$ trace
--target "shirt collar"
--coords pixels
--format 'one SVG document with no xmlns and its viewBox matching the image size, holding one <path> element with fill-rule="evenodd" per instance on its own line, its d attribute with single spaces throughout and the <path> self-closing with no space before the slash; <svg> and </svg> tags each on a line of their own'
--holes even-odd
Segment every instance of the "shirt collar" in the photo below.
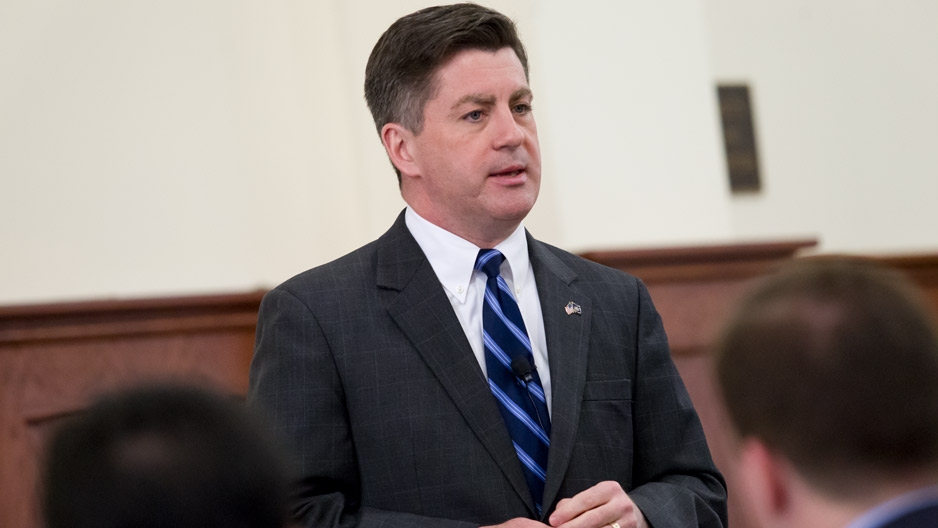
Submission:
<svg viewBox="0 0 938 528">
<path fill-rule="evenodd" d="M 424 219 L 408 206 L 405 212 L 405 224 L 423 251 L 444 288 L 460 302 L 465 302 L 466 297 L 473 274 L 475 261 L 480 247 Z M 530 269 L 526 235 L 523 226 L 519 225 L 509 237 L 495 247 L 505 256 L 506 260 L 501 269 L 507 281 L 514 284 L 516 288 L 523 284 Z"/>
<path fill-rule="evenodd" d="M 901 495 L 885 502 L 869 510 L 849 524 L 846 528 L 872 528 L 883 526 L 904 515 L 938 502 L 938 486 L 932 486 Z"/>
</svg>

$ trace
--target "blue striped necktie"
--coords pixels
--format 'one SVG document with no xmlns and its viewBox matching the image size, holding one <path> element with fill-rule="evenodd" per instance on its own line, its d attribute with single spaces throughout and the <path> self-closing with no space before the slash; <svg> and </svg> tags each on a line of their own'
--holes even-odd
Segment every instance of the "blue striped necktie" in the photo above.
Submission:
<svg viewBox="0 0 938 528">
<path fill-rule="evenodd" d="M 483 337 L 489 386 L 496 399 L 523 468 L 526 479 L 539 514 L 542 512 L 542 503 L 547 464 L 550 432 L 550 422 L 544 392 L 534 364 L 530 341 L 518 306 L 505 280 L 500 276 L 499 269 L 504 257 L 499 251 L 492 249 L 481 249 L 477 257 L 475 269 L 483 271 L 487 277 L 483 306 Z"/>
</svg>

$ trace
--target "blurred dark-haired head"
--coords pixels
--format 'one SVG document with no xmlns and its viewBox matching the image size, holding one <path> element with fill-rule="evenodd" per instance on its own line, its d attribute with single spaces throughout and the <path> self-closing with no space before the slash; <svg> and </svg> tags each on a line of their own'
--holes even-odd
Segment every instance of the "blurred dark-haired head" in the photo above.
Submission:
<svg viewBox="0 0 938 528">
<path fill-rule="evenodd" d="M 286 478 L 278 447 L 255 416 L 240 403 L 220 395 L 191 387 L 160 385 L 115 392 L 103 398 L 56 430 L 47 447 L 43 476 L 43 511 L 48 528 L 143 528 L 172 527 L 281 528 L 286 525 Z"/>
<path fill-rule="evenodd" d="M 902 275 L 865 259 L 837 258 L 804 259 L 767 278 L 742 301 L 716 346 L 717 378 L 731 419 L 741 437 L 759 438 L 766 446 L 788 458 L 813 485 L 834 495 L 852 493 L 865 483 L 871 485 L 910 473 L 938 470 L 938 340 L 933 315 L 917 291 Z"/>
</svg>

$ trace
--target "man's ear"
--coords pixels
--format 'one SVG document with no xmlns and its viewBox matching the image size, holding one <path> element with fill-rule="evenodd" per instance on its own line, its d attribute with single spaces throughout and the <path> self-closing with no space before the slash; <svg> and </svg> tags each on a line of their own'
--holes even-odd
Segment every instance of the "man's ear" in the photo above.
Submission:
<svg viewBox="0 0 938 528">
<path fill-rule="evenodd" d="M 382 127 L 381 134 L 381 140 L 392 163 L 402 174 L 402 176 L 412 175 L 418 173 L 415 163 L 415 159 L 413 155 L 414 143 L 414 135 L 411 131 L 399 124 L 395 123 L 387 123 Z"/>
<path fill-rule="evenodd" d="M 742 441 L 740 448 L 740 462 L 739 471 L 743 486 L 750 496 L 752 509 L 757 510 L 764 524 L 766 518 L 775 519 L 788 515 L 791 508 L 792 496 L 792 469 L 789 463 L 781 456 L 767 447 L 762 441 L 756 438 L 747 438 Z"/>
</svg>

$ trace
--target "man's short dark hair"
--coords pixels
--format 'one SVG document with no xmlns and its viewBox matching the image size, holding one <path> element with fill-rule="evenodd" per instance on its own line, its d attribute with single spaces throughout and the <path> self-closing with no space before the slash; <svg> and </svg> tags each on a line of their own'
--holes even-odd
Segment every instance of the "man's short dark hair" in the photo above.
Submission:
<svg viewBox="0 0 938 528">
<path fill-rule="evenodd" d="M 365 96 L 379 134 L 386 123 L 398 123 L 417 135 L 422 131 L 424 105 L 435 95 L 436 87 L 434 81 L 435 73 L 457 52 L 473 49 L 496 51 L 508 47 L 514 50 L 523 67 L 526 78 L 528 73 L 527 55 L 513 22 L 499 12 L 471 3 L 430 7 L 400 18 L 387 29 L 373 48 L 366 67 Z"/>
<path fill-rule="evenodd" d="M 101 399 L 84 412 L 67 420 L 53 435 L 47 447 L 43 476 L 43 511 L 47 528 L 166 528 L 170 527 L 283 528 L 287 518 L 286 474 L 275 442 L 241 403 L 200 389 L 173 385 L 155 385 L 114 393 Z"/>
<path fill-rule="evenodd" d="M 804 259 L 768 278 L 741 303 L 719 341 L 716 352 L 717 377 L 731 418 L 741 436 L 759 438 L 770 448 L 784 455 L 815 485 L 835 495 L 849 493 L 856 483 L 938 466 L 938 339 L 932 314 L 909 281 L 899 273 L 863 259 L 837 258 Z"/>
</svg>

